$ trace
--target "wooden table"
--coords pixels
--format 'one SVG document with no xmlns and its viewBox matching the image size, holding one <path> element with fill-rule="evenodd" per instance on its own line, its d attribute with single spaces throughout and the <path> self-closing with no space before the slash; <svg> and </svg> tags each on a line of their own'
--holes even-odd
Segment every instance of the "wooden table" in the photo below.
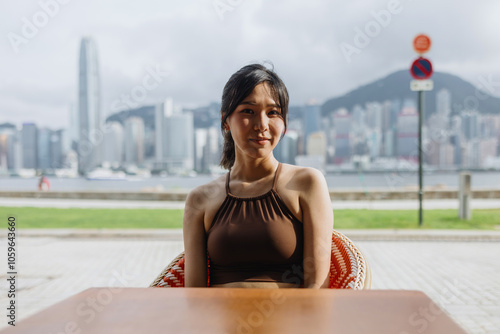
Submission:
<svg viewBox="0 0 500 334">
<path fill-rule="evenodd" d="M 108 334 L 149 333 L 326 333 L 377 333 L 390 334 L 429 333 L 448 334 L 465 332 L 422 292 L 398 290 L 379 290 L 357 291 L 346 290 L 272 289 L 177 288 L 92 288 L 79 293 L 20 322 L 13 328 L 7 329 L 2 333 L 34 333 L 61 334 L 104 333 Z"/>
</svg>

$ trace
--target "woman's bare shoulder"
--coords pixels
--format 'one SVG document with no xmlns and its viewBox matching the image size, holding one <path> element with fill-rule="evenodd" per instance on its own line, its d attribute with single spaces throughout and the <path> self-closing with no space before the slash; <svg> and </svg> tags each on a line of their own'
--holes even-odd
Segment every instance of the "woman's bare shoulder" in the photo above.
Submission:
<svg viewBox="0 0 500 334">
<path fill-rule="evenodd" d="M 306 167 L 298 166 L 287 164 L 282 164 L 283 172 L 285 178 L 289 180 L 296 190 L 304 190 L 309 189 L 312 184 L 314 184 L 326 182 L 324 175 L 318 170 L 314 168 L 310 167 Z"/>
<path fill-rule="evenodd" d="M 204 209 L 210 206 L 213 201 L 218 199 L 221 195 L 225 195 L 225 186 L 226 174 L 225 174 L 205 184 L 198 186 L 190 191 L 186 199 L 186 208 Z"/>
</svg>

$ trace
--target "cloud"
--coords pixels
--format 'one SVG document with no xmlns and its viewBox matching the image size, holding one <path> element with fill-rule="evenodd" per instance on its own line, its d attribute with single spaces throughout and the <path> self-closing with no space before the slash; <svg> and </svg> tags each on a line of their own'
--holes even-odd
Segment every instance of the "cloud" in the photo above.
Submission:
<svg viewBox="0 0 500 334">
<path fill-rule="evenodd" d="M 2 67 L 2 78 L 0 82 L 0 119 L 20 123 L 24 120 L 32 120 L 51 127 L 67 126 L 69 105 L 77 103 L 78 57 L 81 36 L 91 35 L 97 43 L 102 84 L 103 116 L 110 112 L 112 102 L 142 82 L 148 66 L 159 66 L 171 74 L 155 89 L 149 91 L 143 103 L 155 103 L 170 95 L 179 104 L 199 105 L 220 99 L 223 86 L 230 75 L 240 67 L 253 61 L 271 60 L 289 88 L 292 104 L 301 104 L 313 98 L 321 102 L 400 69 L 408 68 L 416 56 L 411 46 L 414 36 L 422 31 L 428 33 L 434 42 L 429 57 L 438 71 L 447 71 L 477 84 L 477 76 L 494 75 L 497 82 L 500 78 L 499 46 L 496 35 L 500 27 L 495 14 L 499 12 L 500 4 L 493 0 L 478 1 L 472 6 L 468 2 L 447 0 L 440 1 L 382 0 L 368 2 L 354 1 L 254 1 L 246 0 L 227 2 L 237 4 L 223 14 L 223 20 L 214 8 L 214 1 L 165 1 L 153 0 L 138 2 L 126 1 L 71 1 L 61 7 L 27 44 L 21 46 L 18 54 L 14 54 L 7 37 L 10 32 L 21 33 L 24 18 L 31 20 L 41 9 L 40 1 L 30 1 L 9 3 L 9 9 L 1 12 L 0 63 Z M 376 27 L 373 22 L 379 22 L 380 29 L 372 31 L 369 43 L 363 47 L 348 62 L 340 47 L 343 42 L 354 45 L 357 32 Z M 400 9 L 384 26 L 379 21 L 390 5 Z M 45 3 L 58 0 L 40 0 Z"/>
</svg>

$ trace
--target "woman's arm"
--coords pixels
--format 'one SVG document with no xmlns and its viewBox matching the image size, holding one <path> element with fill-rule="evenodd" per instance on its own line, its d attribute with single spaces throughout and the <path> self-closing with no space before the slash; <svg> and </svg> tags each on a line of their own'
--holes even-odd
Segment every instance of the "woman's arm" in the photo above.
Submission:
<svg viewBox="0 0 500 334">
<path fill-rule="evenodd" d="M 304 287 L 309 288 L 328 288 L 331 256 L 331 244 L 333 229 L 333 212 L 329 192 L 325 178 L 320 171 L 310 168 L 306 168 L 301 171 L 301 177 L 302 191 L 300 197 L 300 203 L 304 228 Z"/>
<path fill-rule="evenodd" d="M 196 188 L 190 192 L 186 199 L 183 220 L 183 232 L 185 255 L 185 287 L 207 287 L 207 255 L 206 238 L 204 224 L 205 203 L 206 199 L 200 189 Z"/>
</svg>

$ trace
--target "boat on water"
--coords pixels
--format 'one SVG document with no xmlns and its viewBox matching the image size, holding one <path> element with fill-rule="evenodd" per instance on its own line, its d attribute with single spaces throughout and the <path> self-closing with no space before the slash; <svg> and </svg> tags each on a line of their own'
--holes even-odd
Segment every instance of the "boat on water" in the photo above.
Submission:
<svg viewBox="0 0 500 334">
<path fill-rule="evenodd" d="M 122 171 L 115 171 L 108 169 L 100 168 L 98 168 L 94 170 L 87 174 L 86 179 L 89 180 L 96 180 L 94 181 L 103 180 L 126 180 L 126 173 Z"/>
</svg>

